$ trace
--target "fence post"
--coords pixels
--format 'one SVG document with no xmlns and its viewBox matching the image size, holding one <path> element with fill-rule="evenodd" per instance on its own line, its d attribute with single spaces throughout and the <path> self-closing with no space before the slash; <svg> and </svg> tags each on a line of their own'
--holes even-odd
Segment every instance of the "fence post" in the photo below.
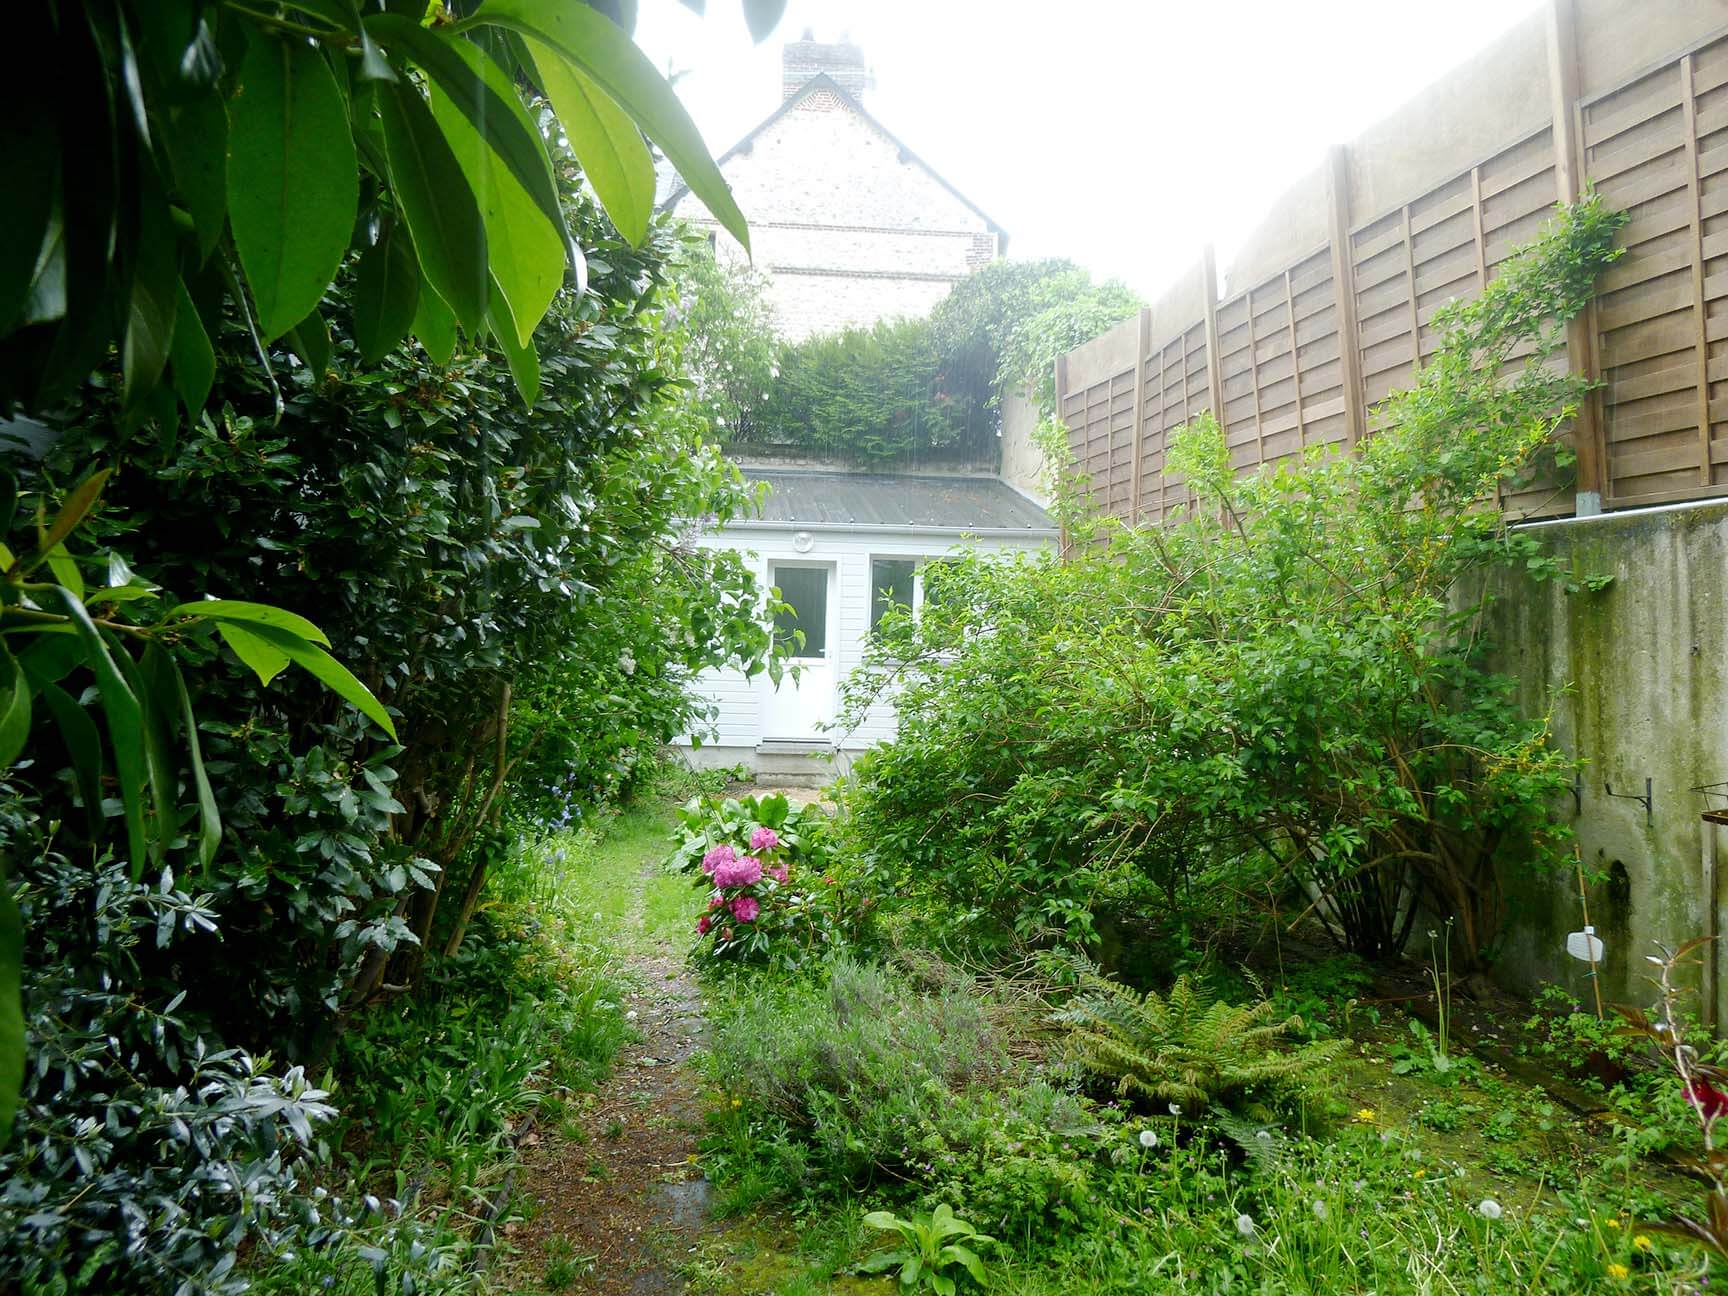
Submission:
<svg viewBox="0 0 1728 1296">
<path fill-rule="evenodd" d="M 1547 39 L 1557 198 L 1567 204 L 1576 202 L 1582 191 L 1585 163 L 1579 119 L 1579 85 L 1573 0 L 1549 0 L 1547 11 Z M 1599 391 L 1593 390 L 1583 399 L 1574 422 L 1576 461 L 1575 514 L 1583 517 L 1601 513 L 1607 489 L 1607 454 Z M 1594 301 L 1566 327 L 1568 369 L 1594 383 L 1598 376 L 1596 310 Z"/>
<path fill-rule="evenodd" d="M 1353 258 L 1351 254 L 1348 159 L 1344 146 L 1329 149 L 1327 165 L 1327 198 L 1332 277 L 1336 304 L 1335 318 L 1341 367 L 1341 381 L 1346 419 L 1347 446 L 1355 446 L 1366 434 L 1365 390 L 1362 375 Z"/>
<path fill-rule="evenodd" d="M 1136 348 L 1133 411 L 1131 486 L 1128 525 L 1135 528 L 1139 525 L 1142 493 L 1142 457 L 1147 377 L 1147 367 L 1152 321 L 1150 308 L 1142 307 L 1138 314 L 1138 328 Z"/>
<path fill-rule="evenodd" d="M 1211 411 L 1221 431 L 1226 429 L 1226 417 L 1223 400 L 1219 339 L 1216 316 L 1218 289 L 1214 248 L 1210 243 L 1204 247 L 1202 271 L 1205 307 L 1205 337 L 1207 352 L 1208 388 Z"/>
<path fill-rule="evenodd" d="M 1069 465 L 1057 465 L 1058 482 L 1064 473 L 1071 483 L 1078 477 L 1078 458 L 1074 452 L 1072 438 L 1073 428 L 1068 424 L 1064 408 L 1067 373 L 1067 354 L 1057 355 L 1053 367 L 1054 403 L 1054 416 L 1064 426 L 1066 455 Z M 1070 538 L 1066 521 L 1067 509 L 1059 509 L 1058 553 L 1059 559 L 1066 560 L 1070 554 Z M 1065 485 L 1058 485 L 1059 492 L 1069 488 Z"/>
</svg>

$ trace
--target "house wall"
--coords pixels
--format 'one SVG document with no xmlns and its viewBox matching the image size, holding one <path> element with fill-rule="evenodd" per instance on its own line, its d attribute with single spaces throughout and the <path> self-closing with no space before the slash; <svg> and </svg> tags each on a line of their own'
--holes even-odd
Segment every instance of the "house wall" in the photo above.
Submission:
<svg viewBox="0 0 1728 1296">
<path fill-rule="evenodd" d="M 985 221 L 831 90 L 811 90 L 722 165 L 722 172 L 750 224 L 755 265 L 770 277 L 769 295 L 781 334 L 791 340 L 893 317 L 924 315 L 964 276 L 999 255 L 998 238 Z M 714 232 L 719 255 L 742 259 L 744 251 L 715 223 L 695 196 L 687 193 L 673 206 L 674 213 Z"/>
<path fill-rule="evenodd" d="M 1048 508 L 1050 501 L 1047 459 L 1033 438 L 1039 421 L 1037 408 L 1023 392 L 1003 393 L 1001 405 L 1000 464 L 998 475 L 1002 481 L 1020 493 Z"/>
<path fill-rule="evenodd" d="M 934 558 L 968 549 L 999 553 L 1036 552 L 1054 546 L 1052 537 L 984 537 L 966 540 L 952 531 L 798 531 L 745 524 L 703 537 L 699 543 L 708 548 L 743 549 L 759 580 L 766 586 L 768 564 L 773 561 L 834 562 L 837 568 L 835 653 L 838 679 L 844 680 L 862 661 L 869 621 L 871 594 L 870 562 L 875 557 Z M 691 763 L 711 768 L 753 763 L 761 733 L 761 679 L 747 680 L 739 670 L 705 671 L 695 683 L 696 690 L 716 704 L 718 715 L 710 731 L 701 734 L 704 745 L 686 753 Z M 891 704 L 875 705 L 863 724 L 852 730 L 827 735 L 843 752 L 856 753 L 893 736 L 896 723 Z M 800 551 L 795 541 L 801 535 L 810 537 L 810 548 Z M 679 740 L 678 746 L 690 747 L 688 738 Z"/>
</svg>

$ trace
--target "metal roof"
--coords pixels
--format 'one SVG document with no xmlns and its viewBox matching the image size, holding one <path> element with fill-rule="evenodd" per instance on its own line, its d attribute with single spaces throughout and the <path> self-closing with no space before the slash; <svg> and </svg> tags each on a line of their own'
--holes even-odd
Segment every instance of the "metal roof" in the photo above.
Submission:
<svg viewBox="0 0 1728 1296">
<path fill-rule="evenodd" d="M 771 489 L 759 516 L 763 523 L 819 529 L 851 527 L 965 530 L 972 532 L 1023 532 L 1029 535 L 1055 535 L 1056 526 L 1047 512 L 994 477 L 876 474 L 812 470 L 745 468 L 747 478 L 768 483 Z"/>
</svg>

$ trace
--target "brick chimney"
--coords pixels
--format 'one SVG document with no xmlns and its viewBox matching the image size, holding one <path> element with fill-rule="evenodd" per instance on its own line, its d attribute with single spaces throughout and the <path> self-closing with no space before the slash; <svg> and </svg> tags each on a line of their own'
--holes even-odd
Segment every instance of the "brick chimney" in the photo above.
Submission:
<svg viewBox="0 0 1728 1296">
<path fill-rule="evenodd" d="M 825 73 L 852 97 L 861 99 L 864 92 L 873 87 L 873 78 L 866 65 L 862 50 L 844 37 L 837 43 L 817 42 L 810 29 L 806 29 L 800 40 L 783 45 L 783 99 L 789 99 L 813 77 Z"/>
</svg>

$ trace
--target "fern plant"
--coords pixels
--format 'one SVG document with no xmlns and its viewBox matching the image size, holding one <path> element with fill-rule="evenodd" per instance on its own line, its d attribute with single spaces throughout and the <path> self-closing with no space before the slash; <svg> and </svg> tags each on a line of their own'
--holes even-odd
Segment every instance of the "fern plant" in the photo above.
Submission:
<svg viewBox="0 0 1728 1296">
<path fill-rule="evenodd" d="M 1123 1097 L 1137 1097 L 1155 1105 L 1171 1105 L 1192 1116 L 1211 1108 L 1258 1120 L 1268 1120 L 1323 1088 L 1325 1066 L 1342 1046 L 1342 1040 L 1295 1044 L 1287 1038 L 1300 1024 L 1297 1018 L 1276 1019 L 1273 1002 L 1263 999 L 1249 1005 L 1234 1005 L 1215 998 L 1186 976 L 1179 977 L 1166 995 L 1139 992 L 1094 973 L 1086 973 L 1079 993 L 1055 1018 L 1069 1028 L 1068 1055 L 1089 1075 L 1111 1084 Z"/>
</svg>

